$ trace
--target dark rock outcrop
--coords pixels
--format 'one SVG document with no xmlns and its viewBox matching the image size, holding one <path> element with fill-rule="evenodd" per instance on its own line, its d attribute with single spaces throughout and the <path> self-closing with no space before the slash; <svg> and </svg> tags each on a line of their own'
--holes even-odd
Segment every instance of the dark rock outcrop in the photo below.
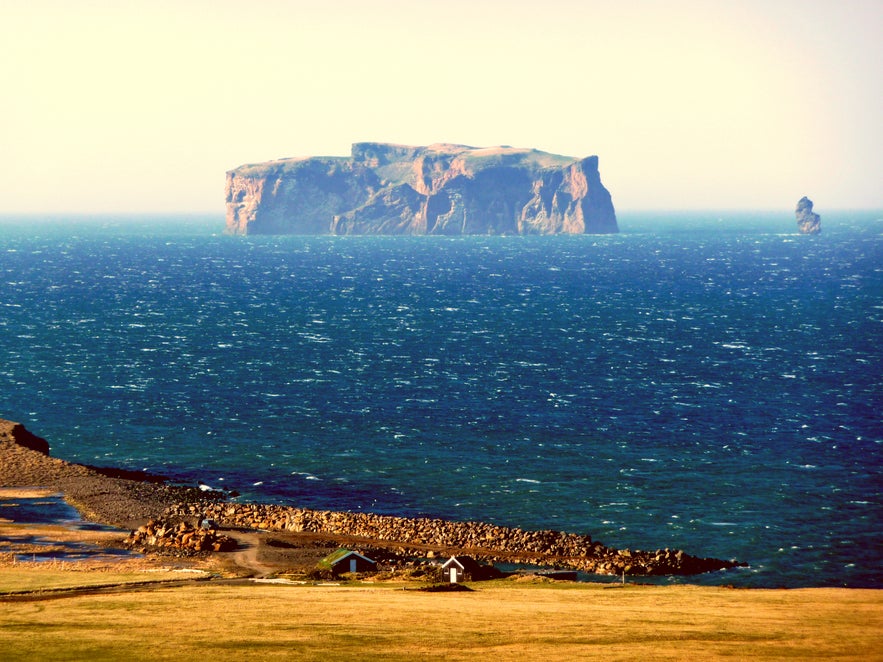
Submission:
<svg viewBox="0 0 883 662">
<path fill-rule="evenodd" d="M 44 455 L 49 455 L 49 443 L 44 439 L 35 435 L 26 429 L 22 424 L 10 421 L 4 419 L 0 419 L 0 441 L 7 441 L 19 446 L 38 452 Z"/>
<path fill-rule="evenodd" d="M 813 212 L 813 203 L 808 197 L 804 196 L 798 202 L 795 212 L 798 229 L 801 234 L 817 234 L 821 232 L 820 217 L 818 214 Z"/>
<path fill-rule="evenodd" d="M 379 143 L 355 143 L 350 157 L 295 158 L 242 166 L 226 173 L 227 234 L 409 234 L 413 235 L 611 233 L 619 231 L 610 194 L 600 181 L 597 156 L 578 159 L 527 149 L 507 147 L 479 148 L 448 144 L 414 147 Z"/>
</svg>

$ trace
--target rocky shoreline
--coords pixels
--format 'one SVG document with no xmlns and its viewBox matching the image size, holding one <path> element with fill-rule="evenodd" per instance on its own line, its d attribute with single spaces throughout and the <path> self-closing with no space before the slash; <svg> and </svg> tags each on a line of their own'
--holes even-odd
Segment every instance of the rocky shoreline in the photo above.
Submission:
<svg viewBox="0 0 883 662">
<path fill-rule="evenodd" d="M 65 497 L 86 519 L 126 529 L 135 529 L 149 519 L 160 515 L 176 503 L 206 500 L 207 495 L 196 488 L 170 485 L 160 477 L 144 473 L 82 465 L 50 457 L 48 443 L 30 432 L 21 424 L 0 418 L 0 487 L 44 487 L 63 493 Z"/>
<path fill-rule="evenodd" d="M 596 574 L 665 575 L 690 575 L 736 567 L 739 562 L 691 556 L 680 550 L 661 550 L 649 551 L 612 549 L 592 540 L 591 536 L 549 530 L 531 531 L 479 522 L 465 522 L 428 518 L 407 518 L 358 512 L 321 511 L 274 505 L 218 503 L 208 505 L 184 504 L 175 506 L 169 514 L 180 516 L 202 516 L 211 518 L 223 526 L 273 531 L 323 533 L 359 538 L 366 541 L 394 543 L 401 546 L 400 554 L 418 556 L 425 554 L 426 550 L 443 550 L 466 554 L 486 561 L 560 566 Z"/>
<path fill-rule="evenodd" d="M 0 418 L 0 486 L 39 486 L 57 490 L 88 519 L 134 531 L 129 542 L 146 548 L 220 552 L 230 547 L 197 532 L 198 521 L 209 517 L 222 527 L 293 534 L 322 535 L 372 547 L 393 547 L 400 556 L 424 557 L 442 554 L 467 554 L 486 561 L 564 567 L 597 574 L 649 576 L 654 575 L 691 575 L 743 566 L 738 561 L 696 557 L 679 550 L 646 551 L 610 548 L 592 540 L 591 536 L 549 530 L 531 531 L 479 522 L 461 522 L 430 518 L 408 518 L 362 513 L 310 510 L 288 506 L 234 503 L 217 493 L 205 493 L 196 488 L 168 485 L 159 476 L 86 466 L 49 457 L 47 443 L 18 424 Z"/>
</svg>

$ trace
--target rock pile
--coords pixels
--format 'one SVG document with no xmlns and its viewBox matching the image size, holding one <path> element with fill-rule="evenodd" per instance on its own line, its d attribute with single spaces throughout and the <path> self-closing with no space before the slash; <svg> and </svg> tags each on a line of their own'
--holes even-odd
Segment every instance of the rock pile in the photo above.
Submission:
<svg viewBox="0 0 883 662">
<path fill-rule="evenodd" d="M 214 530 L 196 527 L 188 522 L 184 521 L 177 523 L 159 520 L 150 520 L 129 535 L 124 542 L 127 546 L 147 548 L 167 548 L 193 552 L 214 551 L 228 551 L 236 548 L 236 543 L 232 538 L 219 534 Z"/>
<path fill-rule="evenodd" d="M 414 553 L 426 554 L 427 548 L 456 549 L 487 560 L 545 564 L 553 563 L 598 574 L 628 574 L 637 575 L 694 574 L 738 566 L 738 562 L 695 557 L 678 550 L 659 550 L 651 552 L 613 549 L 592 541 L 591 536 L 549 530 L 531 531 L 479 522 L 459 522 L 428 518 L 406 518 L 373 514 L 310 510 L 276 505 L 214 503 L 210 504 L 180 504 L 171 510 L 172 514 L 189 516 L 203 514 L 227 526 L 273 531 L 325 533 L 363 538 L 367 541 L 386 541 L 408 546 L 421 546 Z"/>
</svg>

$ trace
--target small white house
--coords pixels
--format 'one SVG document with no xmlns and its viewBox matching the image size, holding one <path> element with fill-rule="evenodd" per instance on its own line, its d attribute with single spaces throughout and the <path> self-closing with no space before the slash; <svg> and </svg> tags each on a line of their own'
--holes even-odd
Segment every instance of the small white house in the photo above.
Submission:
<svg viewBox="0 0 883 662">
<path fill-rule="evenodd" d="M 443 574 L 451 584 L 466 581 L 480 580 L 484 578 L 486 571 L 476 560 L 468 556 L 453 556 L 442 565 Z"/>
</svg>

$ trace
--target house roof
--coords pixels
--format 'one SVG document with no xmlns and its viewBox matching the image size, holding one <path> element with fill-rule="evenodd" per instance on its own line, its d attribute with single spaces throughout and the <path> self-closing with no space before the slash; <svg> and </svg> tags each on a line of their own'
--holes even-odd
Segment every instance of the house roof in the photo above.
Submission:
<svg viewBox="0 0 883 662">
<path fill-rule="evenodd" d="M 360 558 L 365 561 L 372 564 L 376 564 L 375 561 L 359 553 L 349 549 L 341 548 L 330 554 L 324 558 L 319 562 L 319 565 L 325 567 L 332 567 L 338 563 L 352 556 Z"/>
<path fill-rule="evenodd" d="M 481 569 L 482 565 L 472 557 L 468 556 L 453 556 L 441 566 L 444 570 L 452 565 L 456 565 L 465 572 L 471 573 Z"/>
</svg>

